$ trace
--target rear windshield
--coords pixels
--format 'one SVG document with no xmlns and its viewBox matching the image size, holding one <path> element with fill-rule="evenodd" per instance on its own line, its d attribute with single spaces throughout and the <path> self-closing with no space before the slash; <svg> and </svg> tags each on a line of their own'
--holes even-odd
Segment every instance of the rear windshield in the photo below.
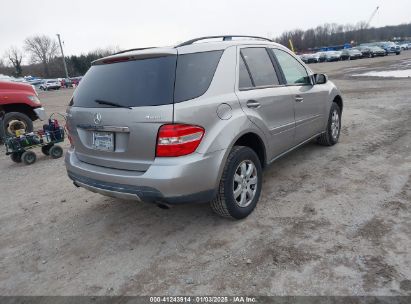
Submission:
<svg viewBox="0 0 411 304">
<path fill-rule="evenodd" d="M 78 87 L 73 94 L 73 105 L 80 107 L 111 107 L 109 106 L 96 103 L 96 100 L 102 100 L 128 107 L 149 106 L 163 105 L 173 103 L 174 80 L 175 76 L 176 55 L 124 62 L 92 66 L 82 79 Z"/>
<path fill-rule="evenodd" d="M 151 106 L 164 105 L 196 98 L 204 94 L 209 87 L 223 51 L 204 52 L 179 55 L 177 60 L 175 55 L 163 57 L 92 66 L 83 78 L 73 95 L 73 106 L 82 107 L 110 107 L 109 105 L 99 104 L 96 100 L 105 101 L 128 107 Z"/>
</svg>

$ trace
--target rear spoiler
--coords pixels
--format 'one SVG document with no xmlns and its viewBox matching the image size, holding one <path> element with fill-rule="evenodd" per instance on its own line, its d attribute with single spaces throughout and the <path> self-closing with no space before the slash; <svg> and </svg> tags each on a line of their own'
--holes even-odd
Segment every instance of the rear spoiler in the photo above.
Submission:
<svg viewBox="0 0 411 304">
<path fill-rule="evenodd" d="M 92 62 L 92 65 L 98 65 L 114 63 L 129 61 L 136 60 L 140 60 L 144 59 L 161 57 L 177 55 L 177 50 L 173 48 L 145 48 L 143 49 L 134 49 L 121 52 L 102 58 L 96 60 Z"/>
</svg>

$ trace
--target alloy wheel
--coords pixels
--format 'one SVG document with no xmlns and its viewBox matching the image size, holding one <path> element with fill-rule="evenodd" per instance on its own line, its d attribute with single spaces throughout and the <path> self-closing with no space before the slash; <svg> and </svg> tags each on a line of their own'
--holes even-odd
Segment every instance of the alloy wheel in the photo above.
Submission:
<svg viewBox="0 0 411 304">
<path fill-rule="evenodd" d="M 249 206 L 252 202 L 254 198 L 257 191 L 257 183 L 258 179 L 257 170 L 255 164 L 250 160 L 245 160 L 240 163 L 235 171 L 233 183 L 233 193 L 234 199 L 238 206 L 243 208 Z"/>
<path fill-rule="evenodd" d="M 334 140 L 335 140 L 338 138 L 340 127 L 340 121 L 339 114 L 337 110 L 335 110 L 332 112 L 331 123 L 331 134 Z"/>
</svg>

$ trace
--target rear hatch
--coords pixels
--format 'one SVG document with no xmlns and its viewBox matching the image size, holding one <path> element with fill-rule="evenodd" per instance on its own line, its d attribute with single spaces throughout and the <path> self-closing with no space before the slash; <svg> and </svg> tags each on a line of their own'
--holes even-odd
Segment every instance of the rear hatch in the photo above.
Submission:
<svg viewBox="0 0 411 304">
<path fill-rule="evenodd" d="M 177 53 L 175 49 L 154 49 L 136 52 L 131 55 L 122 54 L 110 57 L 97 61 L 86 74 L 75 91 L 68 110 L 68 119 L 67 124 L 78 159 L 87 163 L 106 167 L 126 170 L 145 171 L 149 168 L 155 158 L 157 135 L 160 126 L 173 121 L 173 99 Z"/>
</svg>

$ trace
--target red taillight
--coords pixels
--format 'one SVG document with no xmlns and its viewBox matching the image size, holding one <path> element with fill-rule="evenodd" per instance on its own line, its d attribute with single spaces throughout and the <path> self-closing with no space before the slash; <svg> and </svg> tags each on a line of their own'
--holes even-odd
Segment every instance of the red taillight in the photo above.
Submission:
<svg viewBox="0 0 411 304">
<path fill-rule="evenodd" d="M 74 146 L 73 144 L 72 137 L 70 135 L 69 125 L 66 123 L 64 128 L 65 128 L 67 135 L 69 141 L 71 146 L 73 147 Z"/>
<path fill-rule="evenodd" d="M 158 134 L 156 152 L 156 157 L 176 157 L 185 155 L 193 153 L 199 145 L 203 137 L 205 131 L 202 127 L 190 125 L 180 124 L 168 124 L 160 127 Z"/>
</svg>

